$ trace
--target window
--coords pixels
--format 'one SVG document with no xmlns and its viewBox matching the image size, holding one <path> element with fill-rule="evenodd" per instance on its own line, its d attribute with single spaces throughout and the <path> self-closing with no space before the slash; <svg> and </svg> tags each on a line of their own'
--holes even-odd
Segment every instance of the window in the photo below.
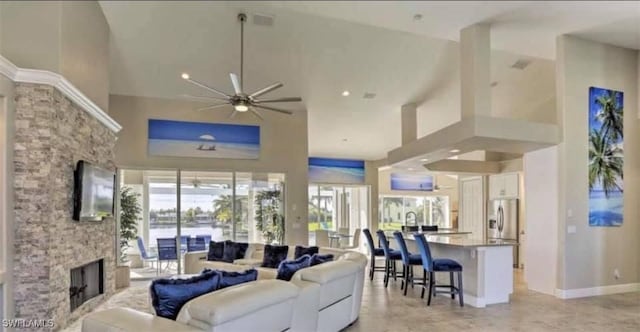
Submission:
<svg viewBox="0 0 640 332">
<path fill-rule="evenodd" d="M 400 230 L 402 226 L 409 225 L 436 225 L 440 228 L 451 228 L 449 204 L 449 196 L 380 196 L 380 212 L 379 229 L 386 230 Z"/>
</svg>

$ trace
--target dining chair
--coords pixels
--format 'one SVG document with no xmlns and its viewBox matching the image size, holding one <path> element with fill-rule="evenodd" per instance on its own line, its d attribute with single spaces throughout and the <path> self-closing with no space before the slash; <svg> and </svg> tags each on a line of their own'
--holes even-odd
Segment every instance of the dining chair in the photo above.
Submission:
<svg viewBox="0 0 640 332">
<path fill-rule="evenodd" d="M 352 244 L 349 246 L 344 246 L 340 249 L 353 250 L 359 249 L 359 244 L 361 229 L 359 228 L 357 228 L 354 233 L 352 239 Z"/>
<path fill-rule="evenodd" d="M 406 233 L 409 232 L 418 232 L 419 230 L 419 226 L 401 226 L 401 230 Z"/>
<path fill-rule="evenodd" d="M 373 239 L 371 233 L 369 229 L 366 228 L 361 231 L 364 233 L 367 243 L 370 255 L 370 269 L 369 274 L 370 280 L 373 280 L 374 272 L 385 272 L 387 268 L 376 267 L 376 257 L 385 257 L 384 249 L 375 247 Z"/>
<path fill-rule="evenodd" d="M 149 253 L 146 249 L 144 245 L 144 242 L 142 238 L 138 236 L 137 239 L 137 243 L 138 249 L 140 253 L 143 264 L 146 262 L 150 262 L 151 263 L 151 267 L 153 267 L 153 263 L 159 264 L 158 263 L 158 257 L 156 253 Z"/>
<path fill-rule="evenodd" d="M 316 240 L 315 245 L 319 247 L 330 247 L 329 234 L 327 230 L 316 230 L 315 232 L 315 236 Z"/>
<path fill-rule="evenodd" d="M 339 227 L 337 233 L 343 235 L 348 235 L 349 233 L 349 228 L 347 227 Z"/>
<path fill-rule="evenodd" d="M 427 305 L 430 306 L 432 297 L 437 293 L 443 293 L 450 294 L 452 299 L 455 299 L 455 295 L 458 295 L 460 306 L 464 306 L 463 293 L 463 283 L 462 278 L 463 268 L 461 264 L 451 259 L 442 258 L 438 259 L 433 258 L 427 241 L 424 234 L 414 234 L 414 238 L 421 255 L 422 263 L 424 269 L 429 275 L 428 280 L 428 296 Z M 450 285 L 435 285 L 435 274 L 438 272 L 448 272 L 450 276 Z M 423 276 L 423 288 L 421 296 L 423 299 L 425 290 L 427 287 L 426 277 Z M 457 273 L 458 284 L 457 288 L 454 284 L 454 273 Z M 437 288 L 448 288 L 450 291 L 437 291 Z"/>
<path fill-rule="evenodd" d="M 205 238 L 201 237 L 197 237 L 193 238 L 189 238 L 187 244 L 187 252 L 198 251 L 202 251 L 206 250 L 206 245 Z"/>
<path fill-rule="evenodd" d="M 400 252 L 390 248 L 389 243 L 383 230 L 379 230 L 376 232 L 385 255 L 385 273 L 384 284 L 385 288 L 387 287 L 390 277 L 393 277 L 394 281 L 396 281 L 398 276 L 400 276 L 404 278 L 404 274 L 398 275 L 396 268 L 396 262 L 402 259 Z"/>
<path fill-rule="evenodd" d="M 416 284 L 414 276 L 414 266 L 422 266 L 422 260 L 420 254 L 413 254 L 409 252 L 402 232 L 397 231 L 393 233 L 394 237 L 401 253 L 403 266 L 403 272 L 404 278 L 403 282 L 404 288 L 404 296 L 406 296 L 408 288 L 407 285 L 411 282 L 412 288 Z M 423 269 L 423 273 L 422 280 L 424 281 L 427 272 Z M 422 282 L 418 282 L 417 284 L 422 285 Z"/>
<path fill-rule="evenodd" d="M 167 261 L 167 268 L 169 267 L 170 263 L 178 260 L 178 253 L 177 240 L 174 236 L 173 238 L 157 238 L 158 258 L 158 274 L 161 269 L 161 261 Z"/>
<path fill-rule="evenodd" d="M 438 226 L 436 225 L 422 225 L 421 227 L 421 231 L 424 232 L 437 232 L 438 230 Z"/>
</svg>

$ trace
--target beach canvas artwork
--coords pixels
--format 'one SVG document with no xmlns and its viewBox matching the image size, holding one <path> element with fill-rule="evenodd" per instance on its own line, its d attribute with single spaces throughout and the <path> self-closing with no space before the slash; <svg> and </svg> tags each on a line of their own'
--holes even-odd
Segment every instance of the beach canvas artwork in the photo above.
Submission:
<svg viewBox="0 0 640 332">
<path fill-rule="evenodd" d="M 624 158 L 623 141 L 623 92 L 609 90 L 595 87 L 591 87 L 589 91 L 589 191 L 589 226 L 621 226 L 623 222 L 623 164 Z"/>
<path fill-rule="evenodd" d="M 260 126 L 211 123 L 190 122 L 167 120 L 150 119 L 148 125 L 148 155 L 157 156 L 238 159 L 260 159 Z"/>
<path fill-rule="evenodd" d="M 339 184 L 363 184 L 365 176 L 364 160 L 333 159 L 329 158 L 313 158 L 309 158 L 309 183 L 316 183 Z"/>
<path fill-rule="evenodd" d="M 434 187 L 434 181 L 433 176 L 429 175 L 420 174 L 404 173 L 391 173 L 390 180 L 390 185 L 392 190 L 398 190 L 421 191 L 433 191 Z"/>
</svg>

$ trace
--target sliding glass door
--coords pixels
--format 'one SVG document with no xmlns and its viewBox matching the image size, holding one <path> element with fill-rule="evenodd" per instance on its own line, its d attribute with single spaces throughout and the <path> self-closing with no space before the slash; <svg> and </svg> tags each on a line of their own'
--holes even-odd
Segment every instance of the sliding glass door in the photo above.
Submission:
<svg viewBox="0 0 640 332">
<path fill-rule="evenodd" d="M 315 244 L 316 231 L 323 230 L 353 236 L 357 230 L 368 227 L 369 221 L 369 186 L 342 185 L 323 185 L 311 184 L 309 187 L 309 230 L 310 243 Z M 353 237 L 345 237 L 341 244 L 344 245 L 353 245 Z"/>
<path fill-rule="evenodd" d="M 284 195 L 285 175 L 280 173 L 263 173 L 167 170 L 120 170 L 120 185 L 123 190 L 136 197 L 136 205 L 141 209 L 133 232 L 141 240 L 129 239 L 128 246 L 121 249 L 126 257 L 132 262 L 132 278 L 154 278 L 158 272 L 163 275 L 182 273 L 182 256 L 190 250 L 206 250 L 210 241 L 234 240 L 240 242 L 282 242 L 284 238 Z M 170 255 L 163 243 L 172 242 L 175 253 L 172 260 L 167 259 Z M 158 257 L 161 261 L 158 269 Z M 120 227 L 124 226 L 120 219 Z"/>
</svg>

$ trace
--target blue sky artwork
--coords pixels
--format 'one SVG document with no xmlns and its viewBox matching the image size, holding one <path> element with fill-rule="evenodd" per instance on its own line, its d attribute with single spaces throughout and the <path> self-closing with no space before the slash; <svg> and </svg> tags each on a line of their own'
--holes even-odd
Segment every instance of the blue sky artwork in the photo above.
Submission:
<svg viewBox="0 0 640 332">
<path fill-rule="evenodd" d="M 588 115 L 589 131 L 589 213 L 589 226 L 621 226 L 623 221 L 623 165 L 624 159 L 623 140 L 623 92 L 609 90 L 595 87 L 591 87 L 589 91 L 589 111 Z"/>
<path fill-rule="evenodd" d="M 148 151 L 150 155 L 161 156 L 203 158 L 249 159 L 259 159 L 260 153 L 260 126 L 211 123 L 191 122 L 168 120 L 150 119 L 148 123 Z"/>
<path fill-rule="evenodd" d="M 434 191 L 434 183 L 433 176 L 429 175 L 418 174 L 404 173 L 391 173 L 390 180 L 391 181 L 390 185 L 392 190 L 398 190 L 421 191 Z"/>
<path fill-rule="evenodd" d="M 309 183 L 315 183 L 338 184 L 363 184 L 365 176 L 365 164 L 363 160 L 340 159 L 311 157 L 309 160 Z"/>
</svg>

